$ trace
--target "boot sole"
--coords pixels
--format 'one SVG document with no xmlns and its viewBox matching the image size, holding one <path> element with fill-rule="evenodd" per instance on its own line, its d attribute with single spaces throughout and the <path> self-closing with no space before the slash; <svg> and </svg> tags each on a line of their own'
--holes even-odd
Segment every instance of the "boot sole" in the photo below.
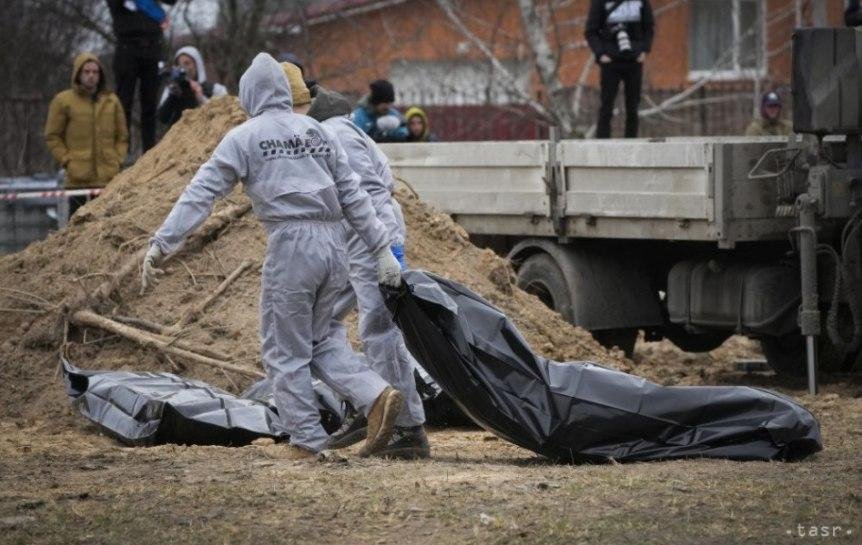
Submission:
<svg viewBox="0 0 862 545">
<path fill-rule="evenodd" d="M 344 436 L 338 440 L 330 443 L 328 447 L 330 449 L 338 449 L 347 448 L 367 438 L 367 426 L 356 430 Z"/>
<path fill-rule="evenodd" d="M 395 421 L 403 405 L 404 397 L 398 390 L 391 390 L 384 401 L 383 413 L 380 425 L 374 437 L 366 436 L 366 442 L 359 454 L 360 457 L 366 457 L 371 455 L 385 447 L 391 437 L 394 427 Z"/>
</svg>

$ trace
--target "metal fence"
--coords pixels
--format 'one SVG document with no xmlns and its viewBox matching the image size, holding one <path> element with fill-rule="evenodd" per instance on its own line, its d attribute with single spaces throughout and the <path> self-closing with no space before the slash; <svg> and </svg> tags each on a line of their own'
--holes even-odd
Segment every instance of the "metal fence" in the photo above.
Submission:
<svg viewBox="0 0 862 545">
<path fill-rule="evenodd" d="M 747 126 L 752 121 L 756 90 L 751 82 L 730 82 L 703 87 L 673 106 L 640 118 L 640 136 L 647 137 L 678 136 L 718 136 L 743 134 Z M 502 106 L 435 106 L 425 108 L 433 132 L 443 141 L 543 139 L 548 136 L 548 123 L 528 107 L 520 105 Z M 596 122 L 600 102 L 599 90 L 595 88 L 583 88 L 581 98 L 579 127 L 585 132 Z M 642 93 L 641 110 L 649 110 L 678 95 L 684 89 L 644 89 Z M 621 87 L 615 104 L 617 108 L 612 125 L 613 136 L 622 136 L 624 123 L 623 92 Z M 789 117 L 789 95 L 785 115 Z"/>
<path fill-rule="evenodd" d="M 730 82 L 703 87 L 685 100 L 686 107 L 673 108 L 642 118 L 640 135 L 644 137 L 722 135 L 742 134 L 752 118 L 755 90 L 751 82 Z M 434 105 L 426 108 L 433 132 L 444 141 L 544 139 L 548 134 L 548 123 L 525 105 L 496 106 L 480 105 L 460 105 L 446 106 Z M 50 171 L 56 167 L 44 143 L 42 133 L 50 99 L 39 96 L 25 97 L 0 97 L 0 176 L 17 176 Z M 598 88 L 585 88 L 582 93 L 580 127 L 586 129 L 595 122 L 600 102 Z M 643 89 L 641 109 L 649 109 L 678 94 L 681 90 Z M 613 135 L 621 135 L 623 130 L 622 88 L 616 102 L 619 110 L 615 116 L 612 127 Z M 139 148 L 137 122 L 134 118 L 132 144 Z"/>
</svg>

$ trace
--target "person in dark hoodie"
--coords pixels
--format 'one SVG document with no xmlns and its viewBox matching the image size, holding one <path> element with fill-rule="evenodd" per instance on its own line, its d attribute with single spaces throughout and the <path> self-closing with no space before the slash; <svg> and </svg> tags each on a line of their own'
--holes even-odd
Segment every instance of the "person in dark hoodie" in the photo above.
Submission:
<svg viewBox="0 0 862 545">
<path fill-rule="evenodd" d="M 862 7 L 860 7 L 860 0 L 847 0 L 844 16 L 846 26 L 851 27 L 862 26 Z"/>
<path fill-rule="evenodd" d="M 167 17 L 156 0 L 106 0 L 111 15 L 116 44 L 114 63 L 116 90 L 126 115 L 127 130 L 130 129 L 132 111 L 136 87 L 140 86 L 140 105 L 141 142 L 144 153 L 155 145 L 157 104 L 160 84 L 159 65 L 164 45 L 163 32 L 169 25 Z M 178 0 L 160 0 L 162 4 L 173 5 Z"/>
<path fill-rule="evenodd" d="M 626 116 L 625 137 L 634 138 L 638 133 L 638 114 L 644 61 L 651 48 L 654 34 L 654 19 L 649 0 L 592 0 L 585 30 L 585 37 L 600 66 L 600 90 L 601 100 L 596 133 L 596 138 L 609 138 L 614 103 L 620 82 L 624 83 Z"/>
<path fill-rule="evenodd" d="M 158 111 L 159 122 L 170 126 L 180 119 L 183 111 L 197 107 L 206 103 L 210 98 L 227 95 L 227 90 L 223 85 L 208 81 L 204 61 L 198 49 L 192 46 L 185 46 L 176 51 L 174 58 L 174 68 L 183 70 L 180 82 L 173 79 L 167 84 L 160 100 Z"/>
</svg>

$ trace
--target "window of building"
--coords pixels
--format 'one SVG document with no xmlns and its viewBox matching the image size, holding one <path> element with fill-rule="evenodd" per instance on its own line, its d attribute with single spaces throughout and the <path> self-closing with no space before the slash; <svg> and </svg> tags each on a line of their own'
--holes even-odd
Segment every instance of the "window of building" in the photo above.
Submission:
<svg viewBox="0 0 862 545">
<path fill-rule="evenodd" d="M 529 93 L 530 72 L 528 63 L 517 61 L 503 61 L 502 64 L 515 79 L 514 86 L 510 83 L 487 62 L 480 61 L 458 60 L 430 61 L 400 60 L 391 64 L 389 78 L 396 90 L 396 101 L 402 104 L 439 105 L 480 105 L 491 104 L 496 105 L 515 104 L 523 102 L 522 96 Z"/>
<path fill-rule="evenodd" d="M 766 27 L 764 19 L 763 4 L 760 0 L 690 0 L 689 52 L 689 67 L 691 80 L 708 76 L 719 79 L 733 79 L 762 77 L 765 73 L 765 56 L 764 45 L 766 38 Z"/>
</svg>

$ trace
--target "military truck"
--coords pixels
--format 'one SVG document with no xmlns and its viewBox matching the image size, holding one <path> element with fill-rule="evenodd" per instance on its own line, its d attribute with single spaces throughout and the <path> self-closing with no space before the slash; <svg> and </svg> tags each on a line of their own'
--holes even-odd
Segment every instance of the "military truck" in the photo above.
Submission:
<svg viewBox="0 0 862 545">
<path fill-rule="evenodd" d="M 600 342 L 631 352 L 639 330 L 652 340 L 667 338 L 685 351 L 710 351 L 734 333 L 760 339 L 768 364 L 781 375 L 808 375 L 813 390 L 815 356 L 823 371 L 844 372 L 860 367 L 862 339 L 862 155 L 862 32 L 851 29 L 800 29 L 794 34 L 792 79 L 795 134 L 790 137 L 708 137 L 620 140 L 566 140 L 383 145 L 395 175 L 406 182 L 425 200 L 450 215 L 479 243 L 510 257 L 517 270 L 519 284 L 574 324 L 588 329 Z"/>
</svg>

